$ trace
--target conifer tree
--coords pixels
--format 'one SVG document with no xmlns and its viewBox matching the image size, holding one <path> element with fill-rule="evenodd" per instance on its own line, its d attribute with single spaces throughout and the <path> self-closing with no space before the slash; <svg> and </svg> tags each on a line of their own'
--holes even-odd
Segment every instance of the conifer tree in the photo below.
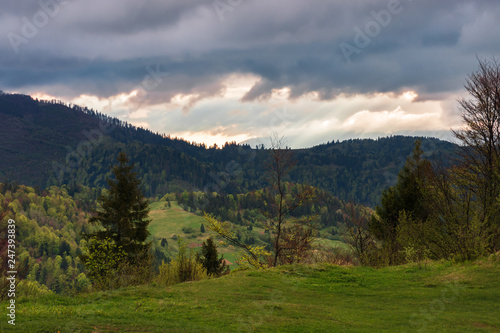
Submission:
<svg viewBox="0 0 500 333">
<path fill-rule="evenodd" d="M 133 170 L 134 165 L 129 163 L 126 154 L 120 152 L 117 158 L 118 164 L 112 167 L 114 179 L 108 179 L 109 190 L 106 195 L 101 195 L 98 201 L 102 210 L 96 211 L 94 216 L 88 220 L 91 223 L 102 227 L 95 232 L 84 235 L 88 239 L 94 237 L 98 240 L 111 239 L 117 247 L 122 249 L 126 254 L 128 263 L 133 263 L 147 255 L 150 245 L 145 242 L 150 233 L 147 229 L 150 220 L 148 220 L 149 209 L 148 207 L 149 201 L 143 196 L 140 184 L 141 181 Z"/>
<path fill-rule="evenodd" d="M 213 275 L 220 276 L 225 268 L 225 264 L 222 256 L 219 260 L 218 255 L 218 251 L 213 241 L 210 237 L 206 242 L 203 242 L 201 251 L 202 256 L 200 260 L 203 266 L 206 270 L 208 275 Z"/>
<path fill-rule="evenodd" d="M 400 217 L 403 212 L 413 219 L 424 221 L 428 218 L 429 212 L 429 208 L 425 205 L 424 190 L 424 184 L 426 180 L 432 172 L 430 162 L 422 157 L 423 153 L 420 140 L 416 140 L 414 149 L 412 154 L 407 160 L 405 165 L 400 171 L 397 184 L 385 190 L 382 195 L 381 204 L 376 207 L 376 215 L 372 216 L 371 222 L 369 226 L 370 232 L 378 239 L 384 241 L 384 246 L 389 252 L 389 263 L 393 264 L 397 262 L 401 249 L 397 243 L 397 232 L 400 221 Z"/>
</svg>

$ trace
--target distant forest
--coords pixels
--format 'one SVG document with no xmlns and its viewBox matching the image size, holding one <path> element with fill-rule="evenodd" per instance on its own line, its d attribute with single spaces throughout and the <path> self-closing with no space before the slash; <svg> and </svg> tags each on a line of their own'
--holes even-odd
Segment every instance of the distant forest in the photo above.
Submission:
<svg viewBox="0 0 500 333">
<path fill-rule="evenodd" d="M 2 143 L 0 150 L 5 162 L 0 167 L 0 179 L 14 180 L 23 184 L 44 188 L 55 185 L 67 185 L 71 188 L 78 184 L 96 188 L 106 186 L 105 178 L 111 175 L 109 168 L 120 151 L 125 152 L 136 166 L 137 172 L 142 178 L 146 197 L 152 197 L 186 190 L 213 191 L 223 194 L 239 194 L 264 188 L 266 181 L 265 176 L 269 150 L 262 146 L 253 148 L 248 145 L 228 143 L 221 147 L 196 144 L 141 128 L 91 109 L 74 105 L 67 105 L 58 100 L 46 101 L 33 100 L 30 96 L 1 93 L 0 98 L 0 129 Z M 416 137 L 394 136 L 373 140 L 368 138 L 325 143 L 311 148 L 292 150 L 297 163 L 286 181 L 318 187 L 344 200 L 350 200 L 374 207 L 380 200 L 383 189 L 396 183 L 397 175 L 413 148 Z M 430 160 L 448 163 L 453 156 L 457 145 L 433 138 L 421 138 L 424 157 Z"/>
</svg>

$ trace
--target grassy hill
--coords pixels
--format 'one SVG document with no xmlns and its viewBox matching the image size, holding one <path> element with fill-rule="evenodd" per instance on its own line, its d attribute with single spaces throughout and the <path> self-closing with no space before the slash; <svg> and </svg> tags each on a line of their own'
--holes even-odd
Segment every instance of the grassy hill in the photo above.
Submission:
<svg viewBox="0 0 500 333">
<path fill-rule="evenodd" d="M 240 271 L 221 278 L 181 284 L 168 287 L 149 285 L 103 292 L 83 294 L 75 297 L 49 295 L 34 299 L 22 298 L 16 300 L 16 327 L 11 327 L 4 318 L 0 323 L 1 332 L 296 332 L 500 332 L 499 302 L 500 294 L 500 252 L 487 258 L 470 263 L 456 264 L 449 262 L 431 263 L 422 268 L 415 264 L 385 268 L 377 270 L 365 267 L 341 267 L 329 265 L 303 266 L 288 266 L 258 271 Z M 5 309 L 8 303 L 2 301 L 0 308 Z"/>
<path fill-rule="evenodd" d="M 152 220 L 149 226 L 149 230 L 152 236 L 159 238 L 166 238 L 171 249 L 178 250 L 178 245 L 176 240 L 172 238 L 173 235 L 182 238 L 189 248 L 195 249 L 199 249 L 204 241 L 210 237 L 215 238 L 216 234 L 208 230 L 202 234 L 200 231 L 201 224 L 205 221 L 203 217 L 188 212 L 181 208 L 176 202 L 172 201 L 171 207 L 167 207 L 165 202 L 156 202 L 151 204 L 149 218 Z M 229 260 L 233 264 L 235 261 L 238 250 L 233 246 L 219 247 L 219 254 L 223 254 L 225 259 Z M 185 232 L 186 228 L 190 228 L 193 232 Z"/>
</svg>

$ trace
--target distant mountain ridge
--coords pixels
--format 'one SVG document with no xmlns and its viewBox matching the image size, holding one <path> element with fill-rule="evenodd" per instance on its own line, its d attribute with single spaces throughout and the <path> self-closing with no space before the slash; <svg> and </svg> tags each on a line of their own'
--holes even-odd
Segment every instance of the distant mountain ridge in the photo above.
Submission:
<svg viewBox="0 0 500 333">
<path fill-rule="evenodd" d="M 207 190 L 228 193 L 241 193 L 266 186 L 265 167 L 268 156 L 267 149 L 254 149 L 247 145 L 226 144 L 222 149 L 209 148 L 133 126 L 118 119 L 110 117 L 88 108 L 65 104 L 59 101 L 39 101 L 25 95 L 0 93 L 0 178 L 42 188 L 52 185 L 69 185 L 82 184 L 94 187 L 106 186 L 106 177 L 111 175 L 109 165 L 115 164 L 115 158 L 119 151 L 124 151 L 136 165 L 136 170 L 143 179 L 146 194 L 150 196 L 187 189 Z M 382 190 L 395 183 L 397 174 L 412 150 L 417 137 L 395 136 L 376 140 L 359 139 L 328 143 L 305 149 L 293 150 L 298 163 L 290 175 L 290 181 L 308 184 L 322 188 L 345 200 L 353 200 L 373 206 L 379 202 Z M 435 138 L 421 138 L 426 157 L 432 160 L 448 160 L 458 146 Z"/>
</svg>

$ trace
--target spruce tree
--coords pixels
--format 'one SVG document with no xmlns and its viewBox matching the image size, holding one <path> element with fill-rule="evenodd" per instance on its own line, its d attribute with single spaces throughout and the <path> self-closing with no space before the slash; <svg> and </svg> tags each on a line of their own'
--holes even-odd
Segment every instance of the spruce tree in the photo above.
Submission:
<svg viewBox="0 0 500 333">
<path fill-rule="evenodd" d="M 213 275 L 220 276 L 225 268 L 225 264 L 223 261 L 223 257 L 218 258 L 218 251 L 213 241 L 210 237 L 206 242 L 203 242 L 201 251 L 202 256 L 200 260 L 203 266 L 207 271 L 207 275 Z"/>
<path fill-rule="evenodd" d="M 432 172 L 430 162 L 422 157 L 423 153 L 420 140 L 416 140 L 414 149 L 412 154 L 407 160 L 405 165 L 401 170 L 398 176 L 398 181 L 396 185 L 388 188 L 383 192 L 380 205 L 376 207 L 376 215 L 373 216 L 369 226 L 370 232 L 377 238 L 385 242 L 384 246 L 389 250 L 390 254 L 389 260 L 391 264 L 396 263 L 399 259 L 401 249 L 396 241 L 397 235 L 397 230 L 400 223 L 400 217 L 403 212 L 410 218 L 421 221 L 425 221 L 429 215 L 429 208 L 425 206 L 424 193 L 424 184 Z"/>
<path fill-rule="evenodd" d="M 99 240 L 110 239 L 114 242 L 117 247 L 122 249 L 126 253 L 128 262 L 133 263 L 147 255 L 150 245 L 146 240 L 149 235 L 147 228 L 150 222 L 148 219 L 149 209 L 149 201 L 143 196 L 140 184 L 141 181 L 133 170 L 134 165 L 129 163 L 126 154 L 120 152 L 117 158 L 118 164 L 112 167 L 114 179 L 107 178 L 109 189 L 107 194 L 100 196 L 98 200 L 101 209 L 95 212 L 94 216 L 89 219 L 90 223 L 100 226 L 101 228 L 96 231 L 84 236 L 88 239 L 95 237 Z"/>
</svg>

